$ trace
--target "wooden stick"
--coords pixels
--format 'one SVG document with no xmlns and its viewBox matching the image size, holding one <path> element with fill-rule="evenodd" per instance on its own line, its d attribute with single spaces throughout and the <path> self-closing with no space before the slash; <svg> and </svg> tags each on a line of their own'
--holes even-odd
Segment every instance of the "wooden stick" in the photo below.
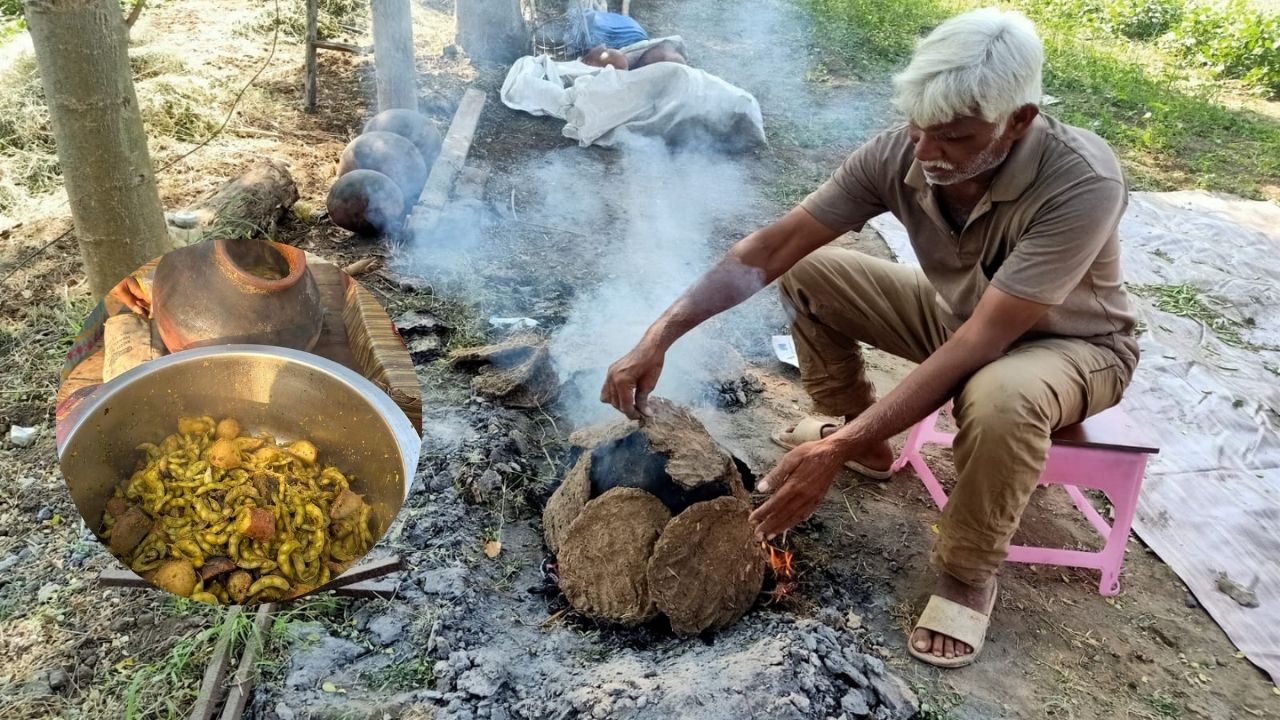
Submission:
<svg viewBox="0 0 1280 720">
<path fill-rule="evenodd" d="M 237 621 L 242 611 L 241 606 L 232 606 L 224 615 L 223 625 L 210 662 L 205 671 L 198 696 L 190 716 L 191 720 L 209 720 L 213 715 L 219 700 L 222 696 L 223 685 L 231 660 L 230 645 Z"/>
<path fill-rule="evenodd" d="M 135 0 L 133 7 L 125 20 L 125 25 L 127 29 L 132 29 L 138 19 L 146 4 L 147 0 Z"/>
<path fill-rule="evenodd" d="M 307 39 L 306 46 L 304 78 L 304 112 L 314 114 L 317 108 L 317 78 L 316 59 L 318 15 L 318 0 L 307 0 L 306 35 Z"/>
<path fill-rule="evenodd" d="M 355 54 L 368 54 L 374 51 L 369 47 L 365 47 L 332 41 L 317 40 L 311 43 L 315 48 L 339 51 Z"/>
<path fill-rule="evenodd" d="M 258 654 L 264 644 L 263 637 L 271 621 L 276 605 L 269 603 L 259 607 L 251 630 L 247 638 L 233 682 L 227 694 L 221 720 L 240 720 L 249 697 L 253 681 L 253 672 Z"/>
</svg>

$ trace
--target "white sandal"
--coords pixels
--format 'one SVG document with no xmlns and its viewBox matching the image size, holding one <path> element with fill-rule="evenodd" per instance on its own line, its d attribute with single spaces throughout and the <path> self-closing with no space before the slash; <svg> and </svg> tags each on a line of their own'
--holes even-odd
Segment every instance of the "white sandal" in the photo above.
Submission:
<svg viewBox="0 0 1280 720">
<path fill-rule="evenodd" d="M 789 450 L 805 442 L 817 441 L 823 437 L 822 432 L 829 427 L 840 427 L 835 423 L 830 423 L 814 417 L 808 417 L 797 424 L 792 431 L 781 430 L 774 433 L 771 437 L 773 441 L 780 446 Z M 891 479 L 893 475 L 892 470 L 875 470 L 853 460 L 845 462 L 845 467 L 871 479 L 879 481 L 885 481 Z"/>
<path fill-rule="evenodd" d="M 940 596 L 932 595 L 919 619 L 907 638 L 907 649 L 912 656 L 926 663 L 943 668 L 957 668 L 972 664 L 977 658 L 983 647 L 998 589 L 998 585 L 992 589 L 992 594 L 985 614 Z M 941 657 L 915 649 L 912 639 L 916 631 L 922 628 L 948 637 L 974 648 L 971 653 L 952 658 Z"/>
</svg>

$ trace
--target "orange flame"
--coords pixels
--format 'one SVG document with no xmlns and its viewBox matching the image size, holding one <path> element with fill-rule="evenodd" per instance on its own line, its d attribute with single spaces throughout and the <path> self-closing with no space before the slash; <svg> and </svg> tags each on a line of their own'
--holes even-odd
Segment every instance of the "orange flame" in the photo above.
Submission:
<svg viewBox="0 0 1280 720">
<path fill-rule="evenodd" d="M 760 546 L 767 552 L 769 565 L 775 579 L 775 585 L 771 597 L 771 602 L 779 602 L 795 589 L 797 583 L 792 562 L 793 558 L 793 553 L 773 546 L 763 541 Z"/>
</svg>

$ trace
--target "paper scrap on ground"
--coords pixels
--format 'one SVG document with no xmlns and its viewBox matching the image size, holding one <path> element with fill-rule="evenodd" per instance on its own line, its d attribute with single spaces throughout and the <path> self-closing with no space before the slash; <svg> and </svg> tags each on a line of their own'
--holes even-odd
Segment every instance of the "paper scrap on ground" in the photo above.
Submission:
<svg viewBox="0 0 1280 720">
<path fill-rule="evenodd" d="M 1280 535 L 1275 518 L 1280 515 L 1280 263 L 1280 209 L 1271 203 L 1241 200 L 1197 191 L 1168 193 L 1134 192 L 1121 226 L 1123 268 L 1143 325 L 1139 340 L 1142 358 L 1122 405 L 1128 413 L 1160 435 L 1162 449 L 1150 462 L 1134 524 L 1135 531 L 1179 576 L 1242 652 L 1280 682 Z M 903 226 L 884 214 L 868 224 L 882 235 L 900 262 L 916 263 Z M 1219 572 L 1235 579 L 1257 579 L 1250 608 L 1219 590 Z M 1188 315 L 1210 316 L 1212 328 Z"/>
<path fill-rule="evenodd" d="M 490 324 L 495 327 L 500 328 L 529 329 L 538 326 L 538 321 L 527 317 L 495 317 L 490 318 Z"/>
<path fill-rule="evenodd" d="M 788 335 L 774 335 L 771 340 L 775 356 L 782 362 L 793 366 L 799 369 L 798 358 L 792 338 Z"/>
</svg>

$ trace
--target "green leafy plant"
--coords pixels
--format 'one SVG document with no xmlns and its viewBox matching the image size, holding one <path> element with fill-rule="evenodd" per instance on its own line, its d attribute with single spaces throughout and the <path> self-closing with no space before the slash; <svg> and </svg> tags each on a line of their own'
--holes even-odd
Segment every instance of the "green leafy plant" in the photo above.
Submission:
<svg viewBox="0 0 1280 720">
<path fill-rule="evenodd" d="M 1224 4 L 1196 4 L 1186 8 L 1180 22 L 1166 44 L 1182 56 L 1209 69 L 1218 76 L 1240 80 L 1266 94 L 1280 95 L 1280 15 L 1268 15 L 1252 7 L 1244 0 L 1232 0 Z"/>
</svg>

